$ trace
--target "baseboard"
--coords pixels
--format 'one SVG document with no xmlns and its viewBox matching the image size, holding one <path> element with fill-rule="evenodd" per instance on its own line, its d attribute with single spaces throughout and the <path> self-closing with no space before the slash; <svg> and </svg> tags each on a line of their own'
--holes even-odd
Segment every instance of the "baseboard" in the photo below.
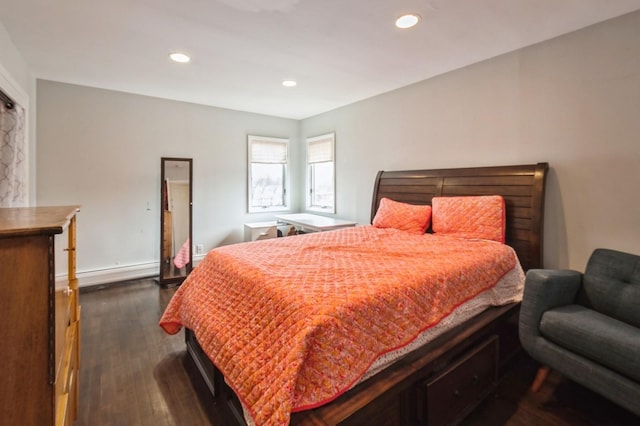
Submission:
<svg viewBox="0 0 640 426">
<path fill-rule="evenodd" d="M 159 269 L 159 261 L 154 262 L 149 262 L 130 265 L 99 269 L 87 271 L 78 271 L 76 275 L 79 281 L 79 287 L 83 287 L 142 278 L 157 276 Z"/>
<path fill-rule="evenodd" d="M 158 276 L 160 261 L 154 261 L 152 262 L 146 262 L 135 264 L 111 267 L 85 271 L 78 271 L 76 275 L 79 281 L 79 287 L 86 287 L 109 283 L 119 282 L 151 277 Z M 206 255 L 202 255 L 195 255 L 193 258 L 194 266 L 198 264 Z"/>
</svg>

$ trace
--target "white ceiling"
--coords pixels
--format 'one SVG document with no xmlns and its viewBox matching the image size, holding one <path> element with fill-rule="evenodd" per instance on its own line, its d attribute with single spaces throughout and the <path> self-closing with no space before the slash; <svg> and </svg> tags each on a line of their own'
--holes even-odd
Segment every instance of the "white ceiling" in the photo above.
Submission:
<svg viewBox="0 0 640 426">
<path fill-rule="evenodd" d="M 36 78 L 65 82 L 296 119 L 309 117 L 461 67 L 639 9 L 640 0 L 139 0 L 0 0 L 0 20 Z M 395 18 L 405 12 L 416 12 L 423 17 L 419 26 L 405 31 L 393 26 Z M 178 64 L 168 60 L 168 53 L 178 50 L 193 56 L 190 64 Z M 280 81 L 291 78 L 298 81 L 297 88 L 283 88 Z"/>
</svg>

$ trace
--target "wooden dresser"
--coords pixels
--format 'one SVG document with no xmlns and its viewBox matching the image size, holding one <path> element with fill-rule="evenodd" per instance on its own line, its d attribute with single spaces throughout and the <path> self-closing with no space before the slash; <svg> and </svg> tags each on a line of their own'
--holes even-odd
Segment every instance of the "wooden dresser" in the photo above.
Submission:
<svg viewBox="0 0 640 426">
<path fill-rule="evenodd" d="M 80 312 L 76 274 L 76 220 L 77 206 L 58 207 L 0 208 L 0 308 L 3 318 L 0 322 L 0 358 L 3 364 L 0 383 L 0 423 L 15 425 L 72 425 L 77 415 L 79 358 Z"/>
</svg>

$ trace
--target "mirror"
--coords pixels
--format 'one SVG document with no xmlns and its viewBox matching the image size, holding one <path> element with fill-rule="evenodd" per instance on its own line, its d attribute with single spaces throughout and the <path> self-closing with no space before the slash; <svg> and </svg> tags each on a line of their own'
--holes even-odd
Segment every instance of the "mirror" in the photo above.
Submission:
<svg viewBox="0 0 640 426">
<path fill-rule="evenodd" d="M 170 158 L 162 157 L 161 162 L 161 192 L 160 197 L 161 201 L 160 232 L 161 238 L 159 284 L 163 286 L 180 284 L 190 272 L 192 267 L 192 159 L 184 158 Z"/>
</svg>

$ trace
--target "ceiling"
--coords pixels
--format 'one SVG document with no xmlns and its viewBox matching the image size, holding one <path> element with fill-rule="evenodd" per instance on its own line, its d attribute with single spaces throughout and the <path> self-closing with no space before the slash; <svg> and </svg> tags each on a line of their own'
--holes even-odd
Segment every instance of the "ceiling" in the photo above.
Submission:
<svg viewBox="0 0 640 426">
<path fill-rule="evenodd" d="M 640 9 L 640 0 L 179 0 L 118 0 L 98 1 L 76 0 L 0 0 L 0 20 L 36 78 L 64 82 L 296 119 L 312 116 L 602 21 Z M 418 13 L 422 18 L 418 26 L 403 31 L 394 27 L 395 18 L 406 12 Z M 188 65 L 169 61 L 168 54 L 174 51 L 187 52 L 193 59 Z M 296 79 L 297 87 L 286 88 L 280 84 L 285 79 Z"/>
</svg>

